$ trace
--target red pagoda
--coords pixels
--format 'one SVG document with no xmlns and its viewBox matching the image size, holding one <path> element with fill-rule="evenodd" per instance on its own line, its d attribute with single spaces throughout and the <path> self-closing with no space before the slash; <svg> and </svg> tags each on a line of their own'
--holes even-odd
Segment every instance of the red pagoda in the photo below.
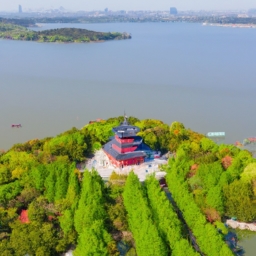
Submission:
<svg viewBox="0 0 256 256">
<path fill-rule="evenodd" d="M 109 158 L 112 165 L 118 167 L 122 167 L 130 165 L 138 165 L 144 162 L 146 158 L 151 157 L 153 154 L 152 150 L 145 144 L 143 143 L 143 139 L 139 136 L 135 135 L 140 131 L 139 127 L 130 125 L 128 122 L 126 117 L 124 117 L 124 122 L 117 127 L 113 127 L 113 131 L 115 135 L 108 143 L 103 146 L 103 149 Z"/>
</svg>

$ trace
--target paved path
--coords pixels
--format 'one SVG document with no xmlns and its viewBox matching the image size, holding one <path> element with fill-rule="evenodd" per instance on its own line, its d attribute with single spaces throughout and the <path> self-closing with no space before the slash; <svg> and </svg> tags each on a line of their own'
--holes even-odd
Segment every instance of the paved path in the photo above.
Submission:
<svg viewBox="0 0 256 256">
<path fill-rule="evenodd" d="M 160 165 L 168 163 L 167 162 L 167 160 L 158 159 L 154 159 L 149 161 L 147 161 L 142 164 L 138 165 L 126 166 L 122 168 L 118 168 L 113 166 L 108 163 L 107 167 L 104 167 L 98 163 L 101 163 L 103 158 L 106 159 L 104 154 L 102 150 L 97 152 L 96 152 L 95 156 L 87 161 L 85 169 L 91 170 L 93 168 L 97 170 L 102 178 L 106 179 L 109 178 L 113 171 L 117 172 L 119 174 L 124 174 L 128 175 L 130 171 L 134 170 L 134 173 L 138 176 L 140 181 L 144 181 L 145 180 L 147 175 L 151 174 L 156 173 L 156 177 L 160 179 L 160 178 L 165 176 L 166 173 L 161 171 L 160 169 Z M 84 170 L 79 169 L 83 172 Z"/>
</svg>

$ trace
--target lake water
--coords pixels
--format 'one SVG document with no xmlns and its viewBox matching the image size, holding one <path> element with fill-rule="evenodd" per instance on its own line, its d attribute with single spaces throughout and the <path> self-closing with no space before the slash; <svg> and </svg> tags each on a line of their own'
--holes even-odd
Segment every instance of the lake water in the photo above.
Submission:
<svg viewBox="0 0 256 256">
<path fill-rule="evenodd" d="M 238 245 L 243 247 L 244 249 L 244 256 L 255 256 L 256 242 L 256 233 L 248 230 L 240 230 L 236 229 L 238 230 L 231 230 L 231 231 L 236 233 L 238 237 L 239 241 L 238 240 Z"/>
<path fill-rule="evenodd" d="M 246 29 L 217 27 L 183 23 L 109 23 L 107 24 L 44 24 L 39 29 L 47 29 L 59 27 L 76 27 L 99 31 L 109 31 L 128 32 L 132 34 L 132 40 L 112 41 L 101 43 L 73 44 L 43 43 L 0 40 L 0 149 L 9 149 L 14 143 L 23 142 L 35 138 L 43 138 L 47 136 L 53 136 L 74 126 L 80 128 L 91 120 L 98 118 L 104 119 L 126 113 L 141 119 L 148 118 L 160 119 L 169 124 L 175 121 L 180 121 L 187 127 L 202 133 L 226 131 L 226 142 L 230 143 L 256 135 L 256 120 L 253 114 L 256 108 L 256 70 L 256 29 Z M 22 128 L 10 128 L 13 123 L 22 124 Z"/>
<path fill-rule="evenodd" d="M 245 252 L 244 255 L 245 256 L 255 256 L 256 244 L 256 233 L 253 237 L 252 235 L 251 237 L 238 242 L 238 246 L 239 245 L 243 247 Z"/>
<path fill-rule="evenodd" d="M 203 26 L 199 24 L 173 23 L 109 23 L 107 24 L 46 24 L 37 29 L 47 29 L 59 27 L 76 27 L 99 31 L 109 31 L 128 32 L 132 34 L 132 40 L 112 41 L 101 43 L 69 44 L 25 42 L 0 40 L 0 149 L 9 149 L 14 143 L 23 142 L 32 139 L 53 136 L 74 126 L 80 128 L 91 120 L 98 118 L 106 118 L 123 115 L 124 109 L 128 115 L 136 116 L 141 119 L 148 118 L 160 119 L 169 124 L 175 121 L 183 122 L 185 126 L 202 133 L 226 131 L 226 142 L 230 143 L 256 135 L 256 118 L 254 118 L 256 89 L 256 29 L 246 29 Z M 254 255 L 256 236 L 242 242 L 248 256 Z M 13 123 L 22 124 L 22 128 L 10 128 Z"/>
</svg>

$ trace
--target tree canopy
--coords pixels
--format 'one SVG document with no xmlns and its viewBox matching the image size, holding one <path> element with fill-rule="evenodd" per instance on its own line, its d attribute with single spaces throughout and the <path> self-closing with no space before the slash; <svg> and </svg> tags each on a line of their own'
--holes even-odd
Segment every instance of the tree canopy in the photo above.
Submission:
<svg viewBox="0 0 256 256">
<path fill-rule="evenodd" d="M 186 128 L 182 123 L 174 122 L 170 125 L 158 120 L 147 119 L 141 120 L 135 117 L 129 117 L 127 122 L 140 128 L 139 134 L 151 148 L 169 154 L 169 163 L 161 168 L 167 172 L 167 181 L 170 193 L 163 191 L 155 177 L 148 177 L 145 183 L 141 183 L 136 175 L 132 172 L 128 176 L 113 173 L 107 183 L 103 181 L 96 170 L 90 171 L 76 169 L 82 164 L 97 150 L 108 141 L 113 134 L 112 129 L 120 124 L 124 117 L 120 116 L 89 123 L 81 129 L 73 128 L 52 138 L 36 139 L 23 143 L 16 144 L 8 151 L 0 154 L 0 245 L 1 255 L 60 255 L 70 249 L 74 249 L 74 255 L 108 255 L 117 256 L 121 245 L 126 248 L 127 255 L 197 255 L 201 253 L 208 255 L 233 255 L 222 238 L 225 231 L 221 222 L 223 216 L 235 216 L 241 221 L 256 221 L 256 206 L 255 202 L 256 188 L 255 161 L 250 152 L 226 144 L 218 145 L 203 135 Z M 209 236 L 212 242 L 209 246 Z"/>
</svg>

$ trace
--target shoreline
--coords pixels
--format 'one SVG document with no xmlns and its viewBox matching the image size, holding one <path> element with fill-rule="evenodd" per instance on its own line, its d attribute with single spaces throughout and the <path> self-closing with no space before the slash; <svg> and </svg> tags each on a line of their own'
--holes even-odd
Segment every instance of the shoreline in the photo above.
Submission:
<svg viewBox="0 0 256 256">
<path fill-rule="evenodd" d="M 256 28 L 256 24 L 238 24 L 226 23 L 222 24 L 218 23 L 202 23 L 203 26 L 214 26 L 225 27 L 240 28 Z"/>
<path fill-rule="evenodd" d="M 113 41 L 126 40 L 126 38 L 120 39 L 116 39 L 100 40 L 83 41 L 79 42 L 80 41 L 56 41 L 52 42 L 48 41 L 32 40 L 27 40 L 8 38 L 0 37 L 1 40 L 12 41 L 34 42 L 37 43 L 47 43 L 64 44 L 79 44 L 96 43 L 102 43 L 110 41 Z M 129 37 L 128 39 L 130 39 Z"/>
<path fill-rule="evenodd" d="M 239 222 L 231 219 L 227 219 L 229 220 L 226 220 L 226 224 L 230 227 L 234 229 L 238 229 L 237 228 L 241 230 L 249 230 L 255 232 L 256 232 L 256 224 L 252 223 Z"/>
</svg>

